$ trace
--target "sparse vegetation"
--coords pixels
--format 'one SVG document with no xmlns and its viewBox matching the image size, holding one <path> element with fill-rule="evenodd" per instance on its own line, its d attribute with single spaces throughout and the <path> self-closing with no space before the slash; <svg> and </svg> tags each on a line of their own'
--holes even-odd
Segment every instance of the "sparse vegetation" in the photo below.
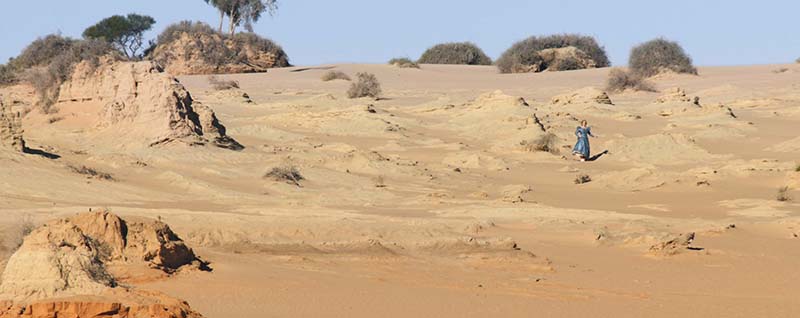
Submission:
<svg viewBox="0 0 800 318">
<path fill-rule="evenodd" d="M 305 180 L 297 168 L 293 166 L 281 166 L 273 168 L 268 172 L 264 175 L 264 178 L 269 178 L 276 181 L 285 182 L 292 184 L 296 186 L 301 187 L 300 181 Z"/>
<path fill-rule="evenodd" d="M 597 67 L 605 67 L 610 66 L 610 62 L 603 47 L 599 45 L 593 37 L 576 34 L 559 34 L 542 37 L 533 36 L 514 44 L 502 54 L 496 63 L 501 73 L 510 73 L 526 71 L 531 66 L 540 63 L 542 59 L 538 52 L 546 49 L 567 47 L 572 46 L 588 54 L 595 63 Z M 570 69 L 568 64 L 556 68 L 564 70 Z"/>
<path fill-rule="evenodd" d="M 525 149 L 526 151 L 533 152 L 548 152 L 554 154 L 558 154 L 559 152 L 558 145 L 557 147 L 558 138 L 555 134 L 551 133 L 546 133 L 534 139 L 522 141 L 521 144 Z"/>
<path fill-rule="evenodd" d="M 149 31 L 156 22 L 153 17 L 135 14 L 128 14 L 127 16 L 115 15 L 105 19 L 86 29 L 83 33 L 84 38 L 103 40 L 108 42 L 123 53 L 129 58 L 140 58 L 142 55 L 141 50 L 145 44 L 143 36 L 144 32 Z"/>
<path fill-rule="evenodd" d="M 791 197 L 789 193 L 789 188 L 788 186 L 784 186 L 780 188 L 779 187 L 778 192 L 776 197 L 777 201 L 784 202 L 786 202 L 791 201 Z"/>
<path fill-rule="evenodd" d="M 777 74 L 784 73 L 788 71 L 789 71 L 789 69 L 784 67 L 783 68 L 779 68 L 772 71 L 773 73 Z"/>
<path fill-rule="evenodd" d="M 665 71 L 669 71 L 677 73 L 697 74 L 697 69 L 692 65 L 692 60 L 678 43 L 661 38 L 658 38 L 639 45 L 635 47 L 631 50 L 629 61 L 629 66 L 632 72 L 643 77 L 650 77 Z"/>
<path fill-rule="evenodd" d="M 575 184 L 584 184 L 592 181 L 592 180 L 590 176 L 585 174 L 581 174 L 577 176 L 576 177 L 574 181 Z"/>
<path fill-rule="evenodd" d="M 35 230 L 36 226 L 30 215 L 26 214 L 20 217 L 16 223 L 4 231 L 4 235 L 2 239 L 2 248 L 10 252 L 16 251 L 24 242 L 24 238 Z"/>
<path fill-rule="evenodd" d="M 800 172 L 800 165 L 797 165 L 795 168 L 795 172 Z"/>
<path fill-rule="evenodd" d="M 347 93 L 349 98 L 357 98 L 366 97 L 379 98 L 381 93 L 381 89 L 380 84 L 374 74 L 362 72 L 357 74 L 357 81 L 352 83 Z"/>
<path fill-rule="evenodd" d="M 607 81 L 606 90 L 612 92 L 621 92 L 627 90 L 639 91 L 656 92 L 655 86 L 646 79 L 639 75 L 619 68 L 615 68 L 610 71 Z"/>
<path fill-rule="evenodd" d="M 419 59 L 417 63 L 426 64 L 447 64 L 470 65 L 489 65 L 492 63 L 491 59 L 485 54 L 483 50 L 473 43 L 469 42 L 459 42 L 455 43 L 445 43 L 436 45 L 426 50 Z"/>
<path fill-rule="evenodd" d="M 388 63 L 388 64 L 399 67 L 400 68 L 419 68 L 419 65 L 408 58 L 392 58 Z"/>
<path fill-rule="evenodd" d="M 83 61 L 88 61 L 90 66 L 95 67 L 99 64 L 100 57 L 105 56 L 114 59 L 122 58 L 115 49 L 107 42 L 96 40 L 76 40 L 56 35 L 50 35 L 36 40 L 26 47 L 18 57 L 11 60 L 6 67 L 10 67 L 15 74 L 14 79 L 29 82 L 35 89 L 37 94 L 39 108 L 46 113 L 54 111 L 51 107 L 58 99 L 60 85 L 70 77 L 75 65 Z"/>
<path fill-rule="evenodd" d="M 90 179 L 95 179 L 109 181 L 113 181 L 115 180 L 111 174 L 100 172 L 94 169 L 85 166 L 77 167 L 73 166 L 69 166 L 70 170 L 75 173 L 85 176 Z"/>
<path fill-rule="evenodd" d="M 225 90 L 236 89 L 240 88 L 239 83 L 234 80 L 223 80 L 216 76 L 209 76 L 208 81 L 211 84 L 213 89 L 218 91 Z"/>
<path fill-rule="evenodd" d="M 346 73 L 339 71 L 334 71 L 333 70 L 326 72 L 321 78 L 321 80 L 327 82 L 327 81 L 338 80 L 343 80 L 350 81 L 351 79 Z"/>
<path fill-rule="evenodd" d="M 375 186 L 377 188 L 385 188 L 386 186 L 384 178 L 382 175 L 377 175 L 374 180 Z"/>
<path fill-rule="evenodd" d="M 17 76 L 15 71 L 10 65 L 6 64 L 0 64 L 0 86 L 3 86 L 15 84 L 17 81 Z"/>
</svg>

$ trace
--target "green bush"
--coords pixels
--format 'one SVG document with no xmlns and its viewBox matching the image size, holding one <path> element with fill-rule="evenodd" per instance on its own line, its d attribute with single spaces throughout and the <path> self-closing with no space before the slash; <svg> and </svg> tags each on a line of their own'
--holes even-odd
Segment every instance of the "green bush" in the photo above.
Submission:
<svg viewBox="0 0 800 318">
<path fill-rule="evenodd" d="M 662 38 L 658 38 L 644 43 L 634 47 L 631 51 L 629 61 L 629 66 L 632 72 L 644 77 L 648 77 L 659 74 L 665 70 L 680 73 L 697 74 L 697 69 L 693 66 L 692 60 L 685 52 L 683 48 L 676 42 L 667 40 Z"/>
<path fill-rule="evenodd" d="M 503 73 L 509 73 L 526 71 L 531 66 L 541 62 L 541 57 L 537 55 L 541 51 L 546 49 L 561 48 L 572 46 L 588 54 L 595 63 L 597 67 L 607 67 L 611 65 L 604 48 L 598 44 L 594 37 L 575 34 L 558 34 L 541 37 L 533 36 L 513 44 L 510 48 L 503 53 L 496 63 L 499 69 Z M 570 69 L 569 64 L 557 68 L 561 69 Z"/>
<path fill-rule="evenodd" d="M 471 65 L 490 65 L 492 61 L 478 46 L 470 42 L 460 42 L 458 43 L 445 43 L 436 45 L 426 50 L 419 59 L 417 63 L 426 64 L 448 64 Z"/>
<path fill-rule="evenodd" d="M 129 58 L 141 58 L 140 52 L 145 44 L 143 37 L 144 32 L 150 30 L 155 22 L 153 17 L 135 14 L 129 14 L 126 16 L 116 15 L 102 20 L 96 24 L 88 28 L 83 32 L 83 36 L 88 39 L 95 39 L 107 41 L 112 44 Z"/>
<path fill-rule="evenodd" d="M 349 98 L 355 98 L 366 97 L 379 98 L 381 93 L 381 89 L 380 84 L 374 74 L 361 72 L 357 74 L 357 81 L 352 83 L 347 93 Z"/>
<path fill-rule="evenodd" d="M 654 92 L 656 91 L 655 86 L 640 75 L 621 69 L 615 68 L 610 71 L 607 81 L 606 90 L 612 92 L 620 92 L 628 90 Z"/>
<path fill-rule="evenodd" d="M 408 58 L 392 58 L 388 63 L 388 64 L 399 67 L 400 68 L 419 68 L 419 65 Z"/>
</svg>

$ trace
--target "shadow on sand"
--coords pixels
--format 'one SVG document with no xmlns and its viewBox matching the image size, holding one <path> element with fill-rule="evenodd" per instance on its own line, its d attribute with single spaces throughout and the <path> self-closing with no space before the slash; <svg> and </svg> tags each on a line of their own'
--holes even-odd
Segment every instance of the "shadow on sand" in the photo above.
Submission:
<svg viewBox="0 0 800 318">
<path fill-rule="evenodd" d="M 43 150 L 39 149 L 35 149 L 27 147 L 23 147 L 23 153 L 34 155 L 36 155 L 44 157 L 48 159 L 57 159 L 61 158 L 61 156 L 57 154 L 47 152 Z"/>
<path fill-rule="evenodd" d="M 609 152 L 608 150 L 604 150 L 604 151 L 597 154 L 593 156 L 586 160 L 589 161 L 595 161 L 599 159 L 601 157 Z"/>
</svg>

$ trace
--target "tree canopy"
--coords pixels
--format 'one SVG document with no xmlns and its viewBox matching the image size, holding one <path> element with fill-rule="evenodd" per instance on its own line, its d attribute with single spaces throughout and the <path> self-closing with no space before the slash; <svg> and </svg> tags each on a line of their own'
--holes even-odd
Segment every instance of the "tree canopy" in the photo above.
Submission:
<svg viewBox="0 0 800 318">
<path fill-rule="evenodd" d="M 152 17 L 143 15 L 133 14 L 128 14 L 127 16 L 115 15 L 111 17 L 107 18 L 88 28 L 83 33 L 84 37 L 90 39 L 99 39 L 104 40 L 112 44 L 129 58 L 133 58 L 141 56 L 140 52 L 144 44 L 143 33 L 152 28 L 156 21 Z"/>
<path fill-rule="evenodd" d="M 236 32 L 237 27 L 242 26 L 248 31 L 252 32 L 252 25 L 259 20 L 264 13 L 274 14 L 278 10 L 277 0 L 203 0 L 207 3 L 217 8 L 220 13 L 220 19 L 219 31 L 222 32 L 222 20 L 226 15 L 229 19 L 229 28 L 228 32 L 232 35 Z"/>
</svg>

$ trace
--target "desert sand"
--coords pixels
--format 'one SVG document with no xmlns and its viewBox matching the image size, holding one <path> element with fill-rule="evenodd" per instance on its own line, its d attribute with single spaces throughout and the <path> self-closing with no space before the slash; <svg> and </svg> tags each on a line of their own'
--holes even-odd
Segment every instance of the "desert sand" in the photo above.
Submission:
<svg viewBox="0 0 800 318">
<path fill-rule="evenodd" d="M 110 83 L 75 80 L 66 84 L 56 114 L 27 113 L 21 120 L 27 154 L 11 146 L 0 149 L 0 223 L 7 243 L 14 240 L 23 219 L 42 224 L 80 212 L 107 210 L 123 218 L 162 220 L 211 268 L 137 277 L 135 287 L 183 300 L 204 317 L 782 317 L 799 314 L 800 204 L 775 199 L 781 186 L 800 201 L 798 163 L 800 110 L 800 65 L 701 67 L 698 75 L 660 75 L 653 80 L 660 92 L 604 93 L 603 88 L 609 69 L 500 75 L 494 67 L 422 65 L 421 69 L 402 69 L 387 65 L 350 64 L 270 69 L 267 73 L 218 76 L 241 83 L 239 89 L 213 91 L 205 75 L 179 76 L 179 83 L 150 72 L 129 73 L 119 66 L 106 70 Z M 383 99 L 347 99 L 348 81 L 320 81 L 327 70 L 374 73 L 383 85 Z M 591 139 L 592 153 L 609 152 L 592 162 L 577 162 L 570 154 L 576 125 L 585 118 L 599 138 Z M 107 104 L 116 81 L 136 83 L 134 92 L 120 92 L 135 101 L 143 91 L 153 94 L 135 105 L 142 113 L 135 118 Z M 26 109 L 35 96 L 25 85 L 0 89 L 0 95 L 10 114 Z M 557 153 L 530 151 L 525 143 L 549 132 L 557 136 Z M 296 167 L 303 180 L 280 180 L 264 176 L 275 167 Z M 152 101 L 183 105 L 176 113 L 164 113 Z M 4 243 L 3 266 L 14 248 Z M 591 182 L 575 184 L 578 175 L 589 175 Z M 128 68 L 149 68 L 141 63 Z"/>
</svg>

